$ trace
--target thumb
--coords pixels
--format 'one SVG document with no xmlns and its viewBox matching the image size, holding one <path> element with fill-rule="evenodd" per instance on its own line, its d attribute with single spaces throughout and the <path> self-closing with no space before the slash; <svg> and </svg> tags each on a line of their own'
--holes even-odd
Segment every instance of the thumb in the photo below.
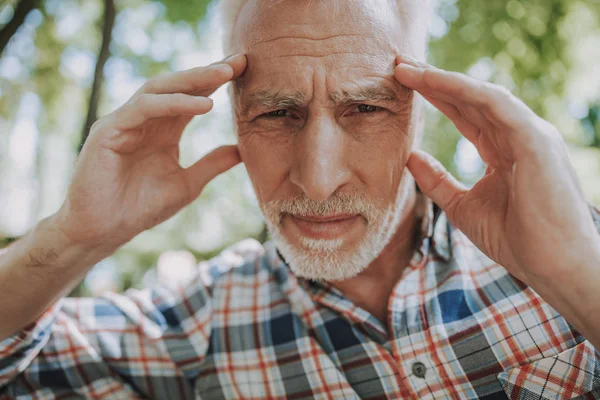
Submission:
<svg viewBox="0 0 600 400">
<path fill-rule="evenodd" d="M 463 196 L 467 193 L 467 189 L 456 180 L 445 168 L 439 161 L 429 154 L 421 150 L 417 150 L 412 153 L 408 161 L 407 166 L 422 192 L 433 200 L 436 204 L 442 208 L 452 223 L 459 225 L 455 219 L 458 206 Z"/>
<path fill-rule="evenodd" d="M 230 169 L 242 161 L 236 145 L 228 145 L 219 147 L 209 153 L 191 166 L 184 170 L 184 175 L 192 194 L 192 198 L 196 198 L 207 184 L 217 176 L 222 173 Z"/>
</svg>

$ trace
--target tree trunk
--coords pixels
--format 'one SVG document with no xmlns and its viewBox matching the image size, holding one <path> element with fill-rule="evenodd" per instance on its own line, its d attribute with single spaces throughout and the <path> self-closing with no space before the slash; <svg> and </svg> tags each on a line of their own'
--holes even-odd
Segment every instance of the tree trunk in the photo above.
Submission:
<svg viewBox="0 0 600 400">
<path fill-rule="evenodd" d="M 87 139 L 92 124 L 96 121 L 98 108 L 104 75 L 103 70 L 110 54 L 109 46 L 111 41 L 113 27 L 115 22 L 116 12 L 114 0 L 105 0 L 104 20 L 103 25 L 102 41 L 95 68 L 94 77 L 90 96 L 87 116 L 83 128 L 80 141 L 79 152 Z"/>
<path fill-rule="evenodd" d="M 28 13 L 36 7 L 39 0 L 20 0 L 17 4 L 14 10 L 14 14 L 10 21 L 0 30 L 0 57 L 4 50 L 10 39 L 22 24 L 24 21 Z"/>
</svg>

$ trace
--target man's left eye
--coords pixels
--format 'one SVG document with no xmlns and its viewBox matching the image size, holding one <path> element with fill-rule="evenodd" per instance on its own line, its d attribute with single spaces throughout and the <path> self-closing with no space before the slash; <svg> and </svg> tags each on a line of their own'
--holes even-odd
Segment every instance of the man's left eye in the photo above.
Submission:
<svg viewBox="0 0 600 400">
<path fill-rule="evenodd" d="M 362 104 L 358 105 L 357 109 L 359 113 L 372 113 L 376 112 L 380 110 L 380 107 L 375 106 L 366 104 Z"/>
<path fill-rule="evenodd" d="M 268 118 L 278 118 L 285 117 L 289 116 L 289 112 L 287 110 L 281 109 L 279 110 L 277 110 L 269 112 L 263 115 Z"/>
</svg>

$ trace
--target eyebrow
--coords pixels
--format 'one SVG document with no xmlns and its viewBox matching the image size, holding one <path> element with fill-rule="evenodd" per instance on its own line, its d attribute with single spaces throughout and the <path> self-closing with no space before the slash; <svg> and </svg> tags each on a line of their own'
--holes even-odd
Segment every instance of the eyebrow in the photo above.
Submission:
<svg viewBox="0 0 600 400">
<path fill-rule="evenodd" d="M 300 108 L 305 106 L 305 96 L 300 92 L 285 93 L 281 92 L 272 92 L 266 90 L 253 93 L 248 96 L 247 104 L 244 108 L 244 113 L 247 113 L 256 108 L 272 108 L 277 109 Z"/>
<path fill-rule="evenodd" d="M 390 87 L 379 85 L 372 85 L 360 87 L 356 90 L 346 90 L 339 92 L 334 92 L 330 94 L 331 100 L 337 105 L 346 105 L 354 103 L 369 102 L 382 102 L 386 103 L 397 102 L 403 97 L 403 93 L 399 93 Z"/>
<path fill-rule="evenodd" d="M 411 98 L 412 91 L 404 86 L 398 91 L 388 86 L 376 84 L 358 87 L 356 90 L 346 90 L 330 93 L 330 98 L 336 106 L 341 106 L 358 103 L 403 103 L 408 102 Z M 301 108 L 306 106 L 306 99 L 303 93 L 298 91 L 287 93 L 281 91 L 273 92 L 266 90 L 262 90 L 248 95 L 246 105 L 243 109 L 243 113 L 247 114 L 258 108 L 275 109 Z"/>
</svg>

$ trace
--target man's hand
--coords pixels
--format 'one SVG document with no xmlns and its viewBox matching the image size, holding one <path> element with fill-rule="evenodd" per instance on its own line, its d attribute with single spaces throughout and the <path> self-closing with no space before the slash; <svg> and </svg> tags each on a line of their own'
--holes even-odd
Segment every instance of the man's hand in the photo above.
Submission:
<svg viewBox="0 0 600 400">
<path fill-rule="evenodd" d="M 562 137 L 555 127 L 538 116 L 506 89 L 456 73 L 441 70 L 405 57 L 398 57 L 394 76 L 402 84 L 418 92 L 452 121 L 465 138 L 475 145 L 487 167 L 485 176 L 469 191 L 461 185 L 431 156 L 421 151 L 413 152 L 407 164 L 422 191 L 446 211 L 450 221 L 490 258 L 504 267 L 513 275 L 531 287 L 581 329 L 590 324 L 583 315 L 592 299 L 597 303 L 597 286 L 600 282 L 600 237 L 594 226 L 588 205 L 578 186 Z M 600 340 L 600 330 L 591 334 Z"/>
<path fill-rule="evenodd" d="M 582 261 L 583 252 L 593 246 L 600 246 L 600 240 L 592 220 L 588 206 L 579 188 L 567 154 L 563 139 L 555 127 L 538 116 L 506 89 L 457 73 L 444 71 L 401 56 L 394 76 L 402 84 L 417 91 L 428 101 L 449 117 L 464 137 L 475 145 L 487 167 L 485 176 L 469 191 L 461 185 L 431 156 L 421 151 L 414 152 L 407 163 L 421 189 L 446 211 L 450 221 L 462 231 L 490 258 L 507 268 L 514 275 L 528 284 L 537 279 L 556 279 L 578 272 L 579 265 L 560 262 L 565 260 Z"/>
<path fill-rule="evenodd" d="M 183 130 L 194 116 L 208 112 L 212 107 L 212 101 L 207 97 L 223 84 L 241 75 L 246 67 L 246 56 L 240 55 L 210 66 L 152 78 L 122 107 L 94 124 L 89 137 L 80 155 L 65 202 L 57 214 L 42 221 L 30 232 L 0 255 L 0 341 L 18 331 L 36 319 L 57 300 L 68 293 L 85 275 L 90 268 L 139 233 L 165 220 L 196 198 L 205 185 L 215 176 L 241 162 L 236 146 L 225 146 L 214 151 L 189 168 L 184 169 L 179 166 L 179 143 Z"/>
<path fill-rule="evenodd" d="M 240 55 L 209 66 L 155 77 L 147 81 L 137 93 L 123 106 L 95 123 L 78 161 L 66 200 L 55 221 L 67 237 L 75 243 L 87 246 L 118 247 L 139 233 L 167 219 L 198 196 L 205 185 L 216 176 L 241 162 L 236 146 L 225 146 L 214 151 L 189 168 L 183 169 L 179 164 L 179 143 L 183 130 L 194 116 L 207 113 L 212 107 L 212 100 L 207 97 L 223 84 L 240 76 L 246 68 L 246 56 Z"/>
</svg>

